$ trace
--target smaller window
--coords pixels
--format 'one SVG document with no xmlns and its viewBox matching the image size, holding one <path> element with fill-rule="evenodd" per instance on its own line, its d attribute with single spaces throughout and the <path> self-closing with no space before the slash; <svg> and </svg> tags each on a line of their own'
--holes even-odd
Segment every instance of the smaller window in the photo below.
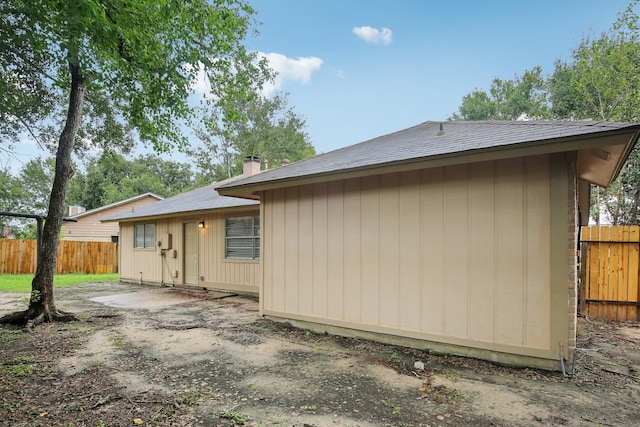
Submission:
<svg viewBox="0 0 640 427">
<path fill-rule="evenodd" d="M 134 228 L 134 248 L 155 248 L 155 224 L 136 224 Z"/>
<path fill-rule="evenodd" d="M 244 217 L 242 218 L 227 218 L 225 224 L 225 258 L 236 259 L 260 259 L 260 226 L 259 217 Z"/>
</svg>

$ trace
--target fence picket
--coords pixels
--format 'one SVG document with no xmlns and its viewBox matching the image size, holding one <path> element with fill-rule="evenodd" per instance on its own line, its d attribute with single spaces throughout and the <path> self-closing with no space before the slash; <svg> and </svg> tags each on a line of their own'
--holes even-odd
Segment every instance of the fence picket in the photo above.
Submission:
<svg viewBox="0 0 640 427">
<path fill-rule="evenodd" d="M 61 240 L 58 247 L 56 274 L 63 274 L 72 272 L 90 274 L 114 273 L 118 271 L 118 258 L 117 243 L 109 242 L 93 242 Z M 35 240 L 0 239 L 0 274 L 34 274 L 36 267 L 37 244 Z"/>
<path fill-rule="evenodd" d="M 586 245 L 586 259 L 582 260 L 582 266 L 587 269 L 583 276 L 586 283 L 581 283 L 581 313 L 610 320 L 631 321 L 638 321 L 640 273 L 640 226 L 592 226 L 581 228 L 582 244 Z"/>
</svg>

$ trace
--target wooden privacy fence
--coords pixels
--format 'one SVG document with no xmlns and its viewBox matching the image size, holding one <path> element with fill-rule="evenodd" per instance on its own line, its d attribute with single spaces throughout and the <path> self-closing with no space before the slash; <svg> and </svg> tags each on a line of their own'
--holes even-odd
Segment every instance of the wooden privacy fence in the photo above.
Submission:
<svg viewBox="0 0 640 427">
<path fill-rule="evenodd" d="M 582 255 L 581 288 L 580 293 L 581 313 L 605 319 L 623 321 L 638 321 L 640 270 L 640 226 L 586 226 L 581 228 Z"/>
<path fill-rule="evenodd" d="M 73 272 L 77 273 L 94 274 L 114 273 L 118 271 L 118 256 L 117 243 L 106 242 L 74 241 L 60 240 L 58 248 L 56 273 L 61 274 Z M 34 274 L 36 269 L 37 244 L 35 240 L 0 239 L 0 274 Z"/>
</svg>

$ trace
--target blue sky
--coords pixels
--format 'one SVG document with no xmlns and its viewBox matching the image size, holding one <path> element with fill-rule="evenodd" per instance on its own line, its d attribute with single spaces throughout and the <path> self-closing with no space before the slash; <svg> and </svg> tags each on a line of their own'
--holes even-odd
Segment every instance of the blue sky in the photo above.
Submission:
<svg viewBox="0 0 640 427">
<path fill-rule="evenodd" d="M 616 0 L 539 0 L 535 2 L 513 1 L 343 0 L 254 0 L 250 2 L 258 13 L 260 35 L 247 41 L 248 48 L 268 54 L 273 68 L 281 73 L 276 89 L 289 93 L 289 103 L 296 112 L 307 119 L 307 131 L 318 152 L 326 152 L 408 127 L 429 120 L 445 120 L 457 110 L 463 96 L 476 89 L 489 90 L 493 78 L 510 79 L 537 65 L 541 66 L 545 75 L 552 74 L 556 58 L 567 60 L 582 38 L 607 30 L 630 1 Z"/>
<path fill-rule="evenodd" d="M 247 47 L 266 56 L 279 76 L 271 92 L 279 91 L 289 93 L 289 105 L 307 121 L 307 132 L 318 153 L 326 152 L 409 127 L 428 120 L 445 120 L 456 111 L 463 97 L 475 89 L 489 90 L 493 78 L 510 79 L 537 65 L 542 66 L 544 74 L 552 74 L 555 59 L 570 59 L 571 52 L 585 35 L 598 35 L 609 28 L 630 0 L 539 0 L 535 2 L 510 1 L 348 0 L 248 0 L 257 11 L 259 35 L 246 39 Z M 10 159 L 12 169 L 16 173 L 24 162 L 37 155 L 46 156 L 32 143 L 24 142 L 16 146 L 17 155 Z M 186 160 L 180 154 L 171 153 L 167 159 Z M 141 147 L 136 154 L 146 151 Z M 194 145 L 199 141 L 193 136 Z"/>
</svg>

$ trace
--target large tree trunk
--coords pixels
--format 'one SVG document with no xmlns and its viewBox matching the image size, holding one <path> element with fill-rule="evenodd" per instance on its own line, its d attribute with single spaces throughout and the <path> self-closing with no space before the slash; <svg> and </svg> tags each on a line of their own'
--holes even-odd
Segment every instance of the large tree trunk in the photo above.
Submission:
<svg viewBox="0 0 640 427">
<path fill-rule="evenodd" d="M 73 174 L 72 161 L 71 157 L 77 132 L 82 118 L 82 112 L 86 87 L 84 79 L 77 65 L 70 64 L 71 86 L 67 119 L 59 140 L 56 158 L 55 176 L 49 202 L 49 208 L 42 235 L 42 250 L 38 259 L 36 273 L 32 282 L 32 289 L 29 308 L 25 311 L 8 315 L 0 319 L 0 323 L 35 324 L 57 320 L 67 321 L 75 319 L 73 315 L 59 311 L 55 307 L 53 291 L 53 279 L 55 274 L 59 236 L 63 220 L 65 205 L 69 183 Z"/>
</svg>

